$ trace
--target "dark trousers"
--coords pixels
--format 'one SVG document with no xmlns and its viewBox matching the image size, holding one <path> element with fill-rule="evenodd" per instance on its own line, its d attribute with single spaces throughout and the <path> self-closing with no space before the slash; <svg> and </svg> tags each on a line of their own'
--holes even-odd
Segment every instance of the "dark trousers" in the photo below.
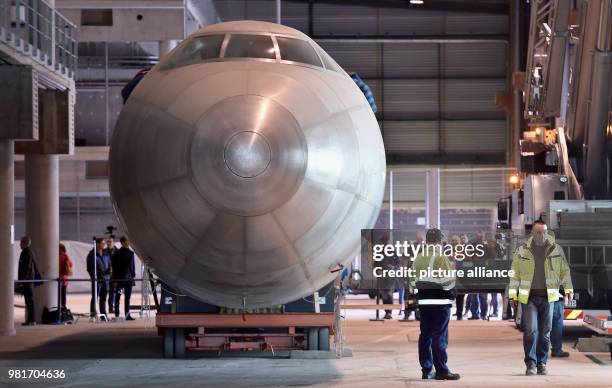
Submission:
<svg viewBox="0 0 612 388">
<path fill-rule="evenodd" d="M 66 302 L 67 286 L 63 285 L 61 287 L 61 306 L 62 308 L 66 308 Z"/>
<path fill-rule="evenodd" d="M 132 281 L 126 281 L 122 282 L 117 282 L 118 286 L 114 290 L 114 312 L 117 317 L 120 315 L 119 307 L 121 294 L 125 295 L 124 296 L 124 307 L 125 317 L 129 316 L 130 308 L 130 301 L 132 290 Z"/>
<path fill-rule="evenodd" d="M 465 300 L 465 308 L 464 315 L 466 315 L 471 311 L 471 307 L 473 300 L 472 294 L 467 294 Z"/>
<path fill-rule="evenodd" d="M 448 327 L 451 309 L 449 305 L 444 306 L 419 306 L 420 314 L 420 333 L 418 345 L 419 347 L 419 360 L 423 372 L 429 372 L 434 366 L 437 373 L 448 373 L 449 369 L 446 364 L 447 364 Z"/>
<path fill-rule="evenodd" d="M 468 296 L 470 307 L 471 317 L 479 317 L 486 320 L 488 311 L 487 294 L 485 293 L 474 294 L 469 294 Z"/>
<path fill-rule="evenodd" d="M 524 352 L 525 356 L 524 360 L 527 367 L 533 367 L 539 365 L 546 365 L 550 346 L 550 335 L 552 323 L 553 303 L 548 302 L 547 296 L 541 297 L 529 297 L 528 304 L 522 304 L 522 322 L 524 331 L 523 338 Z"/>
<path fill-rule="evenodd" d="M 26 310 L 26 322 L 35 322 L 34 304 L 34 300 L 33 289 L 34 287 L 32 283 L 23 283 L 22 286 L 22 292 L 25 300 Z"/>
<path fill-rule="evenodd" d="M 496 317 L 498 316 L 498 293 L 491 293 L 491 305 L 493 310 L 492 315 Z"/>
<path fill-rule="evenodd" d="M 108 309 L 109 313 L 111 313 L 114 311 L 115 291 L 114 286 L 113 288 L 113 283 L 109 281 L 106 282 L 107 289 Z"/>
<path fill-rule="evenodd" d="M 480 315 L 481 319 L 485 320 L 487 319 L 488 311 L 488 294 L 486 293 L 479 293 L 478 296 Z"/>
<path fill-rule="evenodd" d="M 383 289 L 382 288 L 381 293 L 383 304 L 393 304 L 393 289 Z M 385 310 L 386 315 L 387 314 L 391 314 L 393 310 Z"/>
<path fill-rule="evenodd" d="M 551 334 L 550 336 L 552 349 L 552 354 L 559 354 L 562 350 L 563 328 L 564 321 L 563 320 L 564 305 L 564 301 L 562 299 L 554 302 L 552 323 Z"/>
<path fill-rule="evenodd" d="M 506 319 L 514 319 L 515 315 L 515 310 L 514 312 L 511 304 L 509 300 L 505 300 L 506 306 L 505 320 Z"/>
<path fill-rule="evenodd" d="M 108 289 L 107 286 L 107 282 L 103 280 L 99 280 L 97 283 L 97 295 L 99 303 L 99 308 L 98 312 L 101 314 L 106 314 L 106 302 Z M 94 295 L 94 283 L 92 280 L 90 307 L 90 312 L 92 316 L 95 314 L 95 303 L 96 303 Z"/>
<path fill-rule="evenodd" d="M 465 299 L 465 294 L 457 294 L 456 299 L 456 315 L 458 320 L 461 320 L 463 316 L 464 303 Z"/>
</svg>

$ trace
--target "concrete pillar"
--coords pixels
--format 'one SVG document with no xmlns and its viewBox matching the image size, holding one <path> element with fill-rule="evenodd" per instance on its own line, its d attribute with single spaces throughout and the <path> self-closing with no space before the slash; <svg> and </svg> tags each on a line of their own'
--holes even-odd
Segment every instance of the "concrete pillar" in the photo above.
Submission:
<svg viewBox="0 0 612 388">
<path fill-rule="evenodd" d="M 13 255 L 13 250 L 12 246 L 14 222 L 14 148 L 12 140 L 6 140 L 2 139 L 0 142 L 0 336 L 15 335 L 14 320 L 14 280 L 16 269 L 16 259 Z"/>
<path fill-rule="evenodd" d="M 59 260 L 58 256 L 59 236 L 59 167 L 57 155 L 42 155 L 30 154 L 25 156 L 26 226 L 26 231 L 32 242 L 31 247 L 34 253 L 39 271 L 43 279 L 54 279 L 59 277 Z M 47 282 L 35 289 L 35 314 L 37 322 L 41 321 L 43 307 L 54 308 L 58 306 L 58 282 Z"/>
<path fill-rule="evenodd" d="M 160 60 L 173 49 L 177 46 L 177 41 L 173 40 L 165 40 L 163 41 L 159 41 L 159 58 Z"/>
<path fill-rule="evenodd" d="M 433 168 L 426 171 L 426 224 L 427 228 L 440 228 L 440 168 Z"/>
</svg>

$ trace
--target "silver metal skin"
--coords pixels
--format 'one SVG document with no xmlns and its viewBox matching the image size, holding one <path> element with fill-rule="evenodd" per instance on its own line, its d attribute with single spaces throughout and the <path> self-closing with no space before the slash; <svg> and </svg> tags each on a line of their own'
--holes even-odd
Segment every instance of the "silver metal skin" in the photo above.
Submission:
<svg viewBox="0 0 612 388">
<path fill-rule="evenodd" d="M 223 59 L 164 70 L 155 67 L 135 89 L 121 113 L 112 138 L 110 153 L 110 190 L 117 215 L 138 253 L 167 284 L 195 298 L 218 306 L 256 308 L 288 303 L 311 294 L 334 279 L 331 268 L 354 257 L 360 247 L 360 229 L 371 227 L 378 216 L 385 186 L 385 155 L 380 131 L 374 115 L 363 94 L 346 73 L 313 66 L 281 62 L 277 52 L 276 60 Z M 190 37 L 211 33 L 279 34 L 306 40 L 322 54 L 322 50 L 305 35 L 291 28 L 267 22 L 239 21 L 208 26 Z"/>
</svg>

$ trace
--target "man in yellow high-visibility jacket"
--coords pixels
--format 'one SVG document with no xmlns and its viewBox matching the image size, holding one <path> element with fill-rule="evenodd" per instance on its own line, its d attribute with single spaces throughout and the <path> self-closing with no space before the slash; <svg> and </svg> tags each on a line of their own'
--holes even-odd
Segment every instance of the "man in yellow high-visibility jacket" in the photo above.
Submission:
<svg viewBox="0 0 612 388">
<path fill-rule="evenodd" d="M 548 233 L 545 222 L 538 220 L 533 225 L 532 235 L 525 244 L 517 248 L 513 258 L 512 267 L 514 274 L 510 281 L 509 290 L 509 298 L 516 307 L 520 303 L 522 308 L 523 340 L 526 368 L 526 375 L 547 374 L 546 364 L 550 345 L 550 334 L 552 325 L 553 309 L 553 304 L 559 297 L 559 287 L 563 286 L 567 298 L 571 299 L 573 295 L 573 288 L 569 268 L 562 249 Z"/>
<path fill-rule="evenodd" d="M 417 297 L 420 315 L 420 334 L 418 343 L 419 359 L 422 370 L 422 379 L 453 380 L 458 380 L 460 375 L 449 370 L 447 363 L 448 328 L 452 303 L 456 297 L 454 272 L 451 275 L 452 265 L 448 258 L 442 254 L 441 249 L 435 249 L 442 247 L 442 233 L 438 228 L 428 229 L 426 236 L 426 246 L 423 253 L 416 257 L 412 267 L 415 277 L 410 277 L 410 284 Z M 435 373 L 431 370 L 435 367 Z"/>
</svg>

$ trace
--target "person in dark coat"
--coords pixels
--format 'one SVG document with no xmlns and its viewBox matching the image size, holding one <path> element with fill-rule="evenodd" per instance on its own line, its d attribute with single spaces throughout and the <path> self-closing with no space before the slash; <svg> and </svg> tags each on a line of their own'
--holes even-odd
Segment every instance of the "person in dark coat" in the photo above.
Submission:
<svg viewBox="0 0 612 388">
<path fill-rule="evenodd" d="M 107 290 L 108 300 L 108 306 L 109 312 L 113 312 L 114 310 L 115 290 L 111 278 L 115 278 L 112 272 L 112 257 L 117 250 L 114 244 L 114 238 L 113 234 L 108 236 L 105 242 L 106 246 L 102 254 L 103 258 L 104 265 L 110 272 L 105 277 Z"/>
<path fill-rule="evenodd" d="M 28 236 L 23 236 L 20 241 L 21 253 L 19 258 L 18 271 L 18 280 L 35 280 L 36 266 L 34 255 L 30 248 L 31 240 Z M 26 321 L 21 325 L 26 326 L 35 325 L 36 323 L 34 309 L 34 294 L 33 296 L 34 283 L 30 282 L 26 283 L 19 283 L 18 290 L 24 297 L 26 306 Z"/>
<path fill-rule="evenodd" d="M 104 239 L 100 238 L 96 238 L 96 245 L 95 260 L 93 249 L 89 252 L 86 260 L 87 264 L 87 271 L 92 281 L 90 309 L 90 315 L 94 318 L 96 314 L 95 307 L 96 299 L 95 301 L 94 284 L 97 284 L 97 295 L 99 303 L 99 313 L 106 315 L 106 303 L 107 291 L 105 276 L 110 275 L 110 269 L 105 268 L 103 257 L 104 243 Z M 98 282 L 93 282 L 95 278 Z"/>
<path fill-rule="evenodd" d="M 130 299 L 135 277 L 135 269 L 134 252 L 130 249 L 129 240 L 124 236 L 120 237 L 121 247 L 114 253 L 111 261 L 112 263 L 112 268 L 113 278 L 119 280 L 113 283 L 113 288 L 115 289 L 114 310 L 116 318 L 120 315 L 119 309 L 120 297 L 123 292 L 124 296 L 124 304 L 125 320 L 135 320 L 130 315 Z"/>
<path fill-rule="evenodd" d="M 383 303 L 384 304 L 393 304 L 393 295 L 396 283 L 395 278 L 389 277 L 382 277 L 378 279 L 378 285 Z M 390 256 L 385 255 L 384 259 L 379 263 L 383 270 L 390 270 L 397 269 L 399 265 L 399 260 L 396 255 Z M 385 245 L 389 244 L 389 236 L 382 236 L 380 240 L 380 244 Z M 392 319 L 392 309 L 385 309 L 385 314 L 384 319 Z"/>
</svg>

